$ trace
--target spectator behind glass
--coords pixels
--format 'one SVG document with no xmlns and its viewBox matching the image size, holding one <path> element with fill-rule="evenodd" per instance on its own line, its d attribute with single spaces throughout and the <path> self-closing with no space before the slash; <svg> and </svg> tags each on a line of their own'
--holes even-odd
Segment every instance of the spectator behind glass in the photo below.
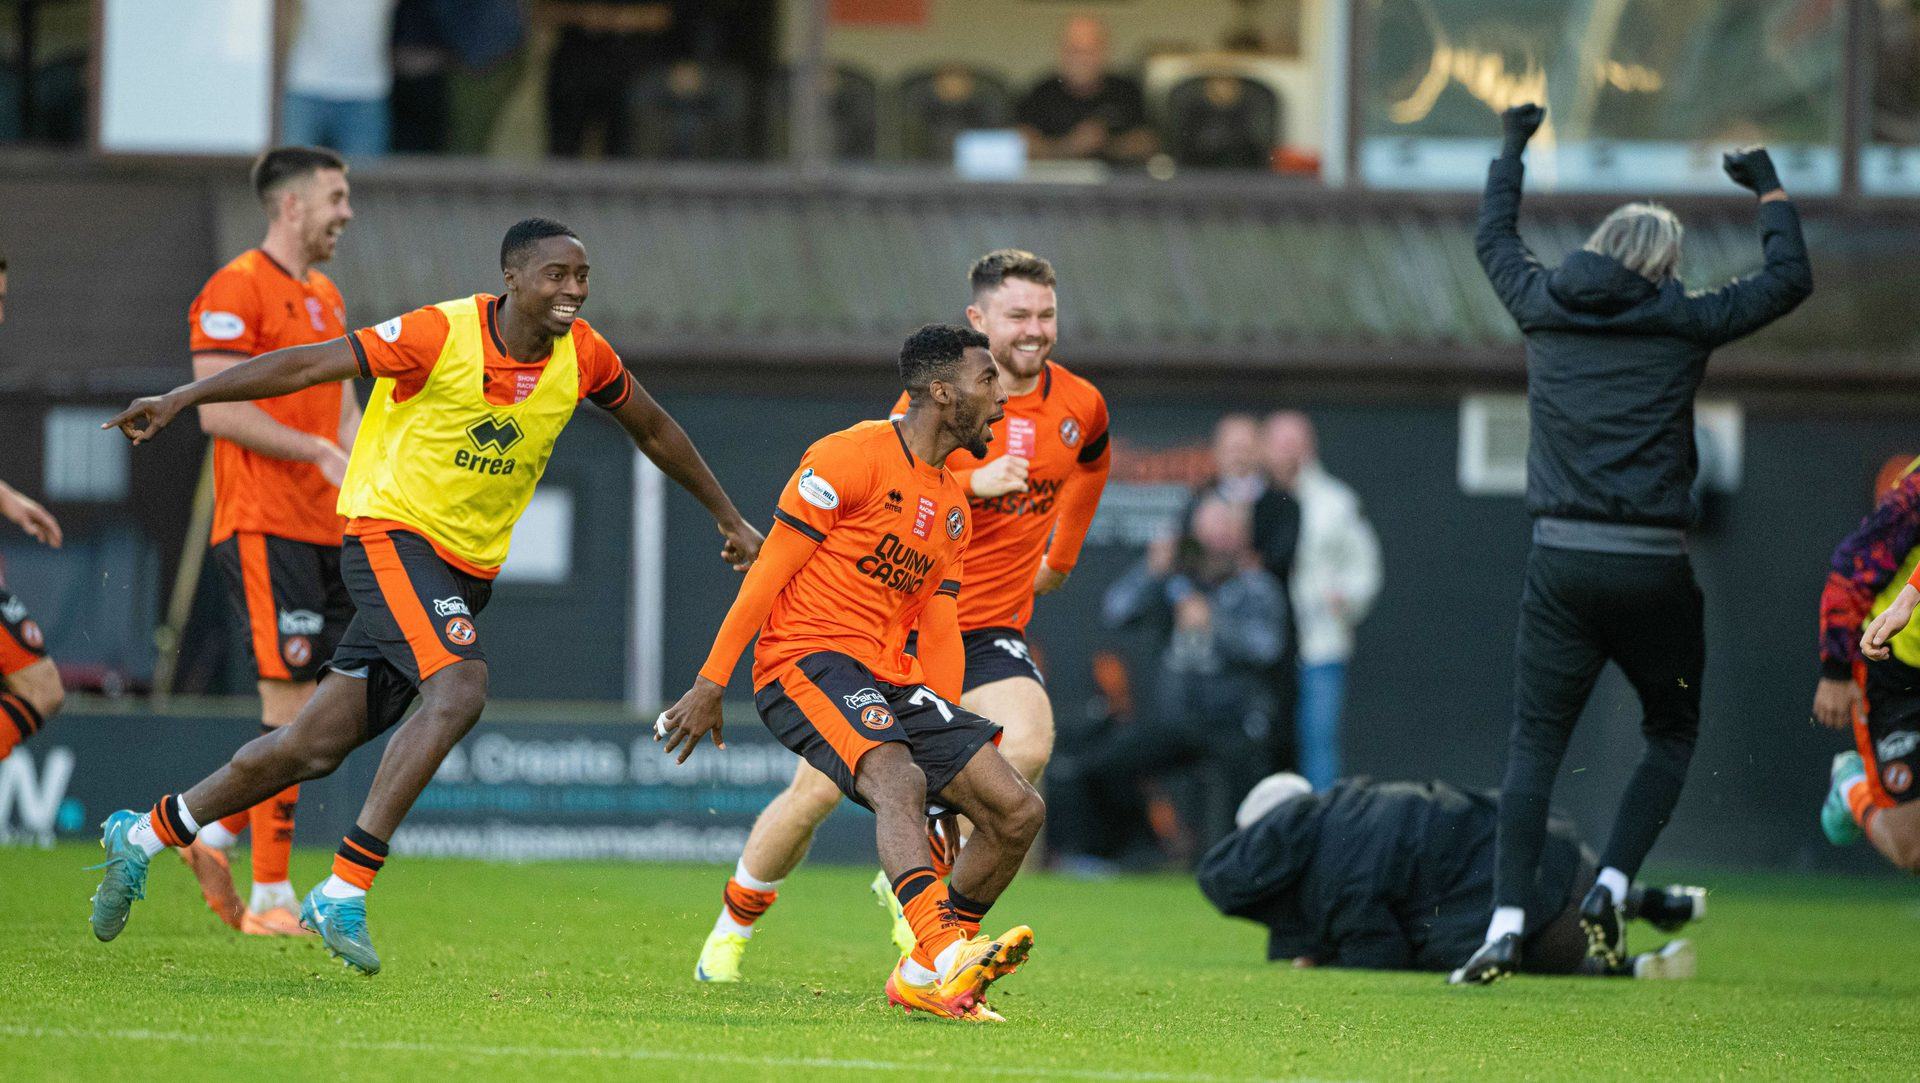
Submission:
<svg viewBox="0 0 1920 1083">
<path fill-rule="evenodd" d="M 1353 653 L 1354 630 L 1369 610 L 1382 584 L 1379 543 L 1352 489 L 1326 472 L 1318 462 L 1314 426 L 1304 413 L 1288 411 L 1269 415 L 1263 430 L 1265 465 L 1276 488 L 1291 493 L 1299 511 L 1298 539 L 1287 587 L 1292 606 L 1298 658 L 1298 703 L 1295 721 L 1300 771 L 1318 791 L 1326 789 L 1340 776 L 1340 729 L 1345 699 L 1347 664 Z"/>
<path fill-rule="evenodd" d="M 560 33 L 549 62 L 547 86 L 548 147 L 552 156 L 583 157 L 594 138 L 606 157 L 631 156 L 629 89 L 642 69 L 672 57 L 671 31 L 675 30 L 681 5 L 657 0 L 545 0 L 539 11 Z"/>
<path fill-rule="evenodd" d="M 388 99 L 393 80 L 391 48 L 394 0 L 302 0 L 298 26 L 287 59 L 283 99 L 281 143 L 327 147 L 353 159 L 383 155 L 388 150 L 390 117 Z"/>
<path fill-rule="evenodd" d="M 1236 803 L 1265 773 L 1277 716 L 1270 673 L 1286 652 L 1285 595 L 1252 550 L 1246 507 L 1211 495 L 1196 505 L 1191 525 L 1192 550 L 1176 560 L 1165 547 L 1153 551 L 1108 588 L 1103 615 L 1112 627 L 1150 629 L 1160 642 L 1151 706 L 1132 725 L 1116 728 L 1056 766 L 1049 776 L 1053 815 L 1062 819 L 1064 837 L 1085 838 L 1098 835 L 1071 822 L 1077 817 L 1106 817 L 1140 800 L 1139 787 L 1147 779 L 1187 770 L 1195 773 L 1183 817 L 1203 847 L 1231 832 Z"/>
<path fill-rule="evenodd" d="M 526 25 L 520 0 L 399 0 L 393 19 L 393 86 L 390 102 L 392 120 L 391 149 L 397 153 L 483 154 L 503 105 L 519 78 Z"/>
<path fill-rule="evenodd" d="M 1269 164 L 1277 137 L 1276 107 L 1270 90 L 1256 83 L 1234 75 L 1212 75 L 1175 86 L 1168 104 L 1173 155 L 1180 165 L 1210 168 L 1264 168 Z"/>
<path fill-rule="evenodd" d="M 1075 16 L 1067 21 L 1061 38 L 1059 72 L 1039 82 L 1018 104 L 1015 117 L 1028 144 L 1029 155 L 1036 159 L 1095 159 L 1114 164 L 1143 164 L 1157 149 L 1157 140 L 1148 125 L 1144 94 L 1137 81 L 1108 72 L 1109 38 L 1105 24 L 1093 16 Z"/>
</svg>

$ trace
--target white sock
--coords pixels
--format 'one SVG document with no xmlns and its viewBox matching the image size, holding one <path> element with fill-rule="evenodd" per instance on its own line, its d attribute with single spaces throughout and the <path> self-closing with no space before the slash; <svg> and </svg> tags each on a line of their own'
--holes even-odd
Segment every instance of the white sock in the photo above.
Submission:
<svg viewBox="0 0 1920 1083">
<path fill-rule="evenodd" d="M 236 834 L 228 829 L 218 820 L 199 831 L 196 840 L 211 848 L 223 852 L 231 848 L 237 838 Z"/>
<path fill-rule="evenodd" d="M 1616 868 L 1607 867 L 1598 874 L 1597 883 L 1608 890 L 1615 904 L 1620 906 L 1625 903 L 1629 889 L 1629 881 L 1625 874 Z"/>
<path fill-rule="evenodd" d="M 151 825 L 151 813 L 141 815 L 128 834 L 129 841 L 143 849 L 148 857 L 152 857 L 167 847 L 159 838 Z"/>
<path fill-rule="evenodd" d="M 184 803 L 184 796 L 175 797 L 176 810 L 183 823 L 191 834 L 197 835 L 200 830 L 200 826 Z"/>
<path fill-rule="evenodd" d="M 1519 934 L 1524 931 L 1525 913 L 1524 908 L 1511 906 L 1500 906 L 1494 911 L 1485 940 L 1490 943 L 1508 934 Z"/>
<path fill-rule="evenodd" d="M 330 875 L 321 887 L 321 893 L 326 897 L 336 899 L 342 899 L 364 897 L 367 893 L 365 889 L 358 887 L 343 880 L 336 875 Z"/>
<path fill-rule="evenodd" d="M 737 862 L 733 877 L 734 881 L 744 887 L 754 891 L 771 892 L 776 891 L 783 880 L 777 880 L 765 881 L 757 878 L 747 869 L 743 858 Z"/>
<path fill-rule="evenodd" d="M 751 939 L 754 931 L 753 926 L 741 924 L 733 918 L 729 909 L 724 904 L 714 927 L 714 932 L 727 933 Z"/>
<path fill-rule="evenodd" d="M 902 976 L 912 984 L 924 986 L 936 983 L 940 980 L 939 975 L 918 963 L 910 955 L 900 962 Z"/>
<path fill-rule="evenodd" d="M 949 972 L 960 950 L 967 942 L 963 939 L 956 939 L 935 958 L 935 970 L 938 975 L 944 976 Z"/>
<path fill-rule="evenodd" d="M 296 912 L 299 908 L 297 896 L 289 880 L 279 882 L 254 882 L 248 909 L 257 914 L 277 908 L 284 908 Z"/>
</svg>

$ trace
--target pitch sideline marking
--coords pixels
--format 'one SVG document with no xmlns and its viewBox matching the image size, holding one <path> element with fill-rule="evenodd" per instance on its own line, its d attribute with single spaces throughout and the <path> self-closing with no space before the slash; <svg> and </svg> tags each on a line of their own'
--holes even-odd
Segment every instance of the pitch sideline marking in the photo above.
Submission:
<svg viewBox="0 0 1920 1083">
<path fill-rule="evenodd" d="M 499 1058 L 540 1057 L 700 1063 L 767 1068 L 798 1068 L 895 1072 L 925 1075 L 925 1064 L 882 1060 L 718 1054 L 635 1048 L 626 1049 L 587 1047 L 482 1045 L 391 1040 L 377 1041 L 329 1038 L 330 1047 L 365 1052 L 407 1052 Z M 82 1039 L 229 1046 L 308 1047 L 306 1040 L 253 1034 L 225 1035 L 177 1033 L 146 1029 L 119 1029 L 105 1030 L 0 1024 L 0 1036 L 34 1039 L 78 1038 Z M 968 1071 L 978 1075 L 1111 1081 L 1115 1083 L 1254 1083 L 1270 1077 L 1232 1077 L 1207 1074 L 1115 1071 L 1030 1066 L 1017 1068 L 970 1064 Z M 1325 1083 L 1301 1077 L 1287 1077 L 1297 1083 Z"/>
</svg>

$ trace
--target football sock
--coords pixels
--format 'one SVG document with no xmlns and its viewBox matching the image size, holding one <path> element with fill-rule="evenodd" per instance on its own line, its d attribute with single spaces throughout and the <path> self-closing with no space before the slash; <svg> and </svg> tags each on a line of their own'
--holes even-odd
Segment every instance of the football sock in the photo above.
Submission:
<svg viewBox="0 0 1920 1083">
<path fill-rule="evenodd" d="M 949 885 L 947 905 L 952 918 L 962 929 L 963 937 L 969 939 L 978 934 L 985 916 L 992 904 L 976 902 Z"/>
<path fill-rule="evenodd" d="M 186 809 L 183 798 L 168 794 L 157 802 L 153 809 L 138 821 L 129 833 L 129 840 L 142 847 L 150 857 L 166 847 L 184 847 L 192 844 L 198 831 L 198 824 Z"/>
<path fill-rule="evenodd" d="M 714 929 L 745 937 L 751 937 L 754 924 L 777 899 L 779 880 L 767 881 L 755 877 L 747 870 L 743 860 L 736 864 L 735 873 L 727 882 L 723 890 L 723 907 Z"/>
<path fill-rule="evenodd" d="M 44 718 L 33 705 L 14 693 L 0 690 L 0 759 L 4 759 L 15 746 L 31 737 L 44 723 Z"/>
<path fill-rule="evenodd" d="M 1841 781 L 1841 789 L 1854 820 L 1865 830 L 1870 830 L 1871 821 L 1879 813 L 1879 806 L 1875 803 L 1869 781 L 1865 774 L 1860 774 Z"/>
<path fill-rule="evenodd" d="M 365 894 L 388 856 L 388 843 L 361 829 L 357 824 L 344 836 L 333 863 L 332 874 L 322 892 L 330 897 L 341 898 Z"/>
<path fill-rule="evenodd" d="M 949 893 L 947 885 L 936 877 L 930 867 L 922 866 L 907 870 L 893 880 L 893 889 L 915 934 L 916 943 L 910 958 L 913 963 L 937 975 L 936 961 L 944 950 L 965 937 L 959 924 L 953 918 L 947 905 Z"/>
<path fill-rule="evenodd" d="M 1618 868 L 1608 867 L 1598 873 L 1597 883 L 1608 890 L 1615 905 L 1624 905 L 1629 891 L 1629 882 L 1627 876 Z"/>
<path fill-rule="evenodd" d="M 927 822 L 927 835 L 931 859 L 931 867 L 936 877 L 945 880 L 950 876 L 958 848 L 949 844 L 940 820 L 930 818 Z"/>
<path fill-rule="evenodd" d="M 297 912 L 299 908 L 299 902 L 290 881 L 277 882 L 262 882 L 256 881 L 253 885 L 248 909 L 257 915 L 274 909 L 281 908 Z"/>
<path fill-rule="evenodd" d="M 238 835 L 249 826 L 250 814 L 248 810 L 243 810 L 222 818 L 219 822 L 224 827 L 237 839 Z"/>
<path fill-rule="evenodd" d="M 1525 911 L 1522 907 L 1502 906 L 1495 909 L 1485 941 L 1492 942 L 1508 934 L 1519 934 L 1523 932 L 1525 921 Z"/>
<path fill-rule="evenodd" d="M 257 883 L 279 883 L 288 881 L 290 856 L 294 832 L 294 816 L 300 790 L 297 784 L 249 809 L 248 813 L 252 834 L 252 878 Z"/>
<path fill-rule="evenodd" d="M 227 817 L 206 826 L 197 834 L 197 841 L 201 844 L 219 851 L 227 851 L 237 840 L 237 834 L 230 828 L 229 823 L 234 817 Z"/>
</svg>

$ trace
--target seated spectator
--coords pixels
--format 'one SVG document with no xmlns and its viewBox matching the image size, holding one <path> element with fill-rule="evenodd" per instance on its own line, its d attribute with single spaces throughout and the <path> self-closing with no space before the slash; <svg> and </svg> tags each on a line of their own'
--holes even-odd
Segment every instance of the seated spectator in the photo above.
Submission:
<svg viewBox="0 0 1920 1083">
<path fill-rule="evenodd" d="M 964 65 L 952 64 L 904 80 L 899 89 L 902 155 L 911 160 L 952 162 L 955 142 L 961 133 L 972 130 L 1002 128 L 1011 122 L 1011 105 L 1005 85 L 992 76 Z"/>
<path fill-rule="evenodd" d="M 1251 920 L 1269 928 L 1267 958 L 1301 965 L 1444 972 L 1478 947 L 1491 908 L 1498 795 L 1461 791 L 1442 782 L 1376 782 L 1349 778 L 1318 794 L 1299 775 L 1279 774 L 1260 781 L 1235 814 L 1238 828 L 1203 857 L 1197 873 L 1201 890 L 1222 913 Z M 1604 972 L 1588 960 L 1577 908 L 1597 877 L 1597 861 L 1569 821 L 1554 817 L 1527 914 L 1540 916 L 1525 932 L 1524 969 L 1530 972 L 1652 978 L 1691 978 L 1694 966 L 1692 947 L 1683 939 L 1635 957 L 1617 971 Z M 1627 913 L 1669 933 L 1705 915 L 1705 892 L 1696 886 L 1636 887 L 1629 894 Z"/>
<path fill-rule="evenodd" d="M 1231 75 L 1210 75 L 1188 80 L 1174 87 L 1168 98 L 1168 129 L 1170 148 L 1177 163 L 1192 167 L 1266 169 L 1279 139 L 1278 100 L 1271 89 L 1250 79 Z"/>
<path fill-rule="evenodd" d="M 1196 507 L 1192 527 L 1195 549 L 1177 561 L 1168 547 L 1160 547 L 1109 587 L 1104 606 L 1106 620 L 1115 627 L 1150 626 L 1161 643 L 1151 707 L 1129 725 L 1118 727 L 1056 765 L 1049 777 L 1056 799 L 1049 804 L 1055 819 L 1107 815 L 1115 806 L 1138 805 L 1141 782 L 1175 772 L 1201 772 L 1206 776 L 1189 825 L 1204 847 L 1231 830 L 1232 807 L 1265 771 L 1276 719 L 1270 672 L 1286 651 L 1285 595 L 1252 551 L 1245 508 L 1211 496 Z M 1068 830 L 1069 837 L 1087 837 L 1088 832 Z"/>
<path fill-rule="evenodd" d="M 352 159 L 383 155 L 388 151 L 390 119 L 388 96 L 392 87 L 392 19 L 396 0 L 302 0 L 299 24 L 286 62 L 281 139 L 284 143 L 328 147 Z"/>
<path fill-rule="evenodd" d="M 750 100 L 745 78 L 731 68 L 684 59 L 650 72 L 636 83 L 632 91 L 633 106 L 629 109 L 633 130 L 624 145 L 632 152 L 647 158 L 676 161 L 736 160 L 748 156 L 747 127 Z"/>
<path fill-rule="evenodd" d="M 672 59 L 671 31 L 675 28 L 679 5 L 665 0 L 544 0 L 542 14 L 560 33 L 549 62 L 547 89 L 548 150 L 551 155 L 574 158 L 584 157 L 594 140 L 607 158 L 633 155 L 629 89 L 643 68 Z"/>
<path fill-rule="evenodd" d="M 1061 37 L 1059 72 L 1039 82 L 1019 103 L 1014 113 L 1033 159 L 1095 159 L 1114 164 L 1140 164 L 1157 152 L 1157 140 L 1149 127 L 1143 91 L 1137 81 L 1108 72 L 1108 32 L 1103 22 L 1091 16 L 1077 16 L 1069 19 Z"/>
</svg>

